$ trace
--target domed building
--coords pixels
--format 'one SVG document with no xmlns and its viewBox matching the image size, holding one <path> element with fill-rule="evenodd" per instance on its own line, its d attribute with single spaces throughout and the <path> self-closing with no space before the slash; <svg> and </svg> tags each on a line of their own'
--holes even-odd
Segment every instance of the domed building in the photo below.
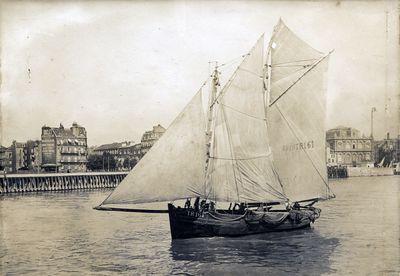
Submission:
<svg viewBox="0 0 400 276">
<path fill-rule="evenodd" d="M 374 162 L 373 153 L 372 138 L 370 137 L 361 136 L 360 131 L 354 128 L 342 126 L 338 126 L 336 128 L 328 130 L 326 134 L 326 139 L 330 149 L 331 153 L 334 153 L 336 158 L 335 158 L 338 165 L 355 166 L 365 166 Z"/>
</svg>

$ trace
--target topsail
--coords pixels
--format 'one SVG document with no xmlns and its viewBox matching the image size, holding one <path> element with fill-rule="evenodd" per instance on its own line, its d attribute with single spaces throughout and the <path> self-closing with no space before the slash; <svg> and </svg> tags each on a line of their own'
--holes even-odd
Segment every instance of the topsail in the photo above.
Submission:
<svg viewBox="0 0 400 276">
<path fill-rule="evenodd" d="M 330 194 L 327 180 L 326 165 L 325 119 L 326 109 L 325 97 L 326 87 L 326 75 L 328 63 L 328 57 L 312 48 L 290 31 L 281 20 L 275 30 L 270 42 L 269 63 L 270 72 L 269 87 L 268 123 L 270 128 L 269 135 L 275 165 L 286 195 L 293 201 L 315 198 L 328 198 Z"/>
</svg>

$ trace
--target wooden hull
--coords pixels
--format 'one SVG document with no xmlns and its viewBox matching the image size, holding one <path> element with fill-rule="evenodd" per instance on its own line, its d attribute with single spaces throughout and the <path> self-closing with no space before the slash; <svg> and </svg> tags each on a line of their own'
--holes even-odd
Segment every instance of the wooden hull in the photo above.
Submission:
<svg viewBox="0 0 400 276">
<path fill-rule="evenodd" d="M 279 231 L 285 231 L 309 227 L 312 222 L 319 217 L 320 210 L 312 207 L 307 209 L 284 211 L 263 212 L 247 211 L 243 214 L 223 214 L 219 212 L 197 212 L 191 209 L 176 207 L 171 204 L 168 204 L 169 219 L 172 239 L 183 239 L 201 237 L 223 236 L 230 237 L 256 234 Z"/>
</svg>

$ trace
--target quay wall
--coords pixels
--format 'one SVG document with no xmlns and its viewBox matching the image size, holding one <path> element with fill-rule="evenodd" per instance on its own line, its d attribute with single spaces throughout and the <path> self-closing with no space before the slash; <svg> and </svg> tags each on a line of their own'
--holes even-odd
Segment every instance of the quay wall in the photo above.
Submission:
<svg viewBox="0 0 400 276">
<path fill-rule="evenodd" d="M 128 172 L 92 172 L 88 173 L 59 173 L 37 174 L 24 174 L 0 175 L 0 194 L 33 192 L 50 191 L 62 191 L 82 189 L 113 188 L 115 187 L 124 179 Z"/>
<path fill-rule="evenodd" d="M 381 176 L 394 175 L 394 169 L 392 168 L 378 168 L 372 167 L 374 168 L 364 167 L 349 167 L 347 168 L 348 172 L 348 176 L 351 177 L 370 176 Z"/>
</svg>

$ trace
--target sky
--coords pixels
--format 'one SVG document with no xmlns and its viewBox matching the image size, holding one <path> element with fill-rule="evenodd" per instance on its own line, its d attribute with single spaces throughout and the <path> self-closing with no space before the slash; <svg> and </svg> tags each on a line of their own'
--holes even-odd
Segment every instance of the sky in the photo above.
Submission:
<svg viewBox="0 0 400 276">
<path fill-rule="evenodd" d="M 144 131 L 159 123 L 167 127 L 197 91 L 209 74 L 210 61 L 228 62 L 246 54 L 263 32 L 267 42 L 274 26 L 281 17 L 288 27 L 313 47 L 323 52 L 334 51 L 330 58 L 328 80 L 326 130 L 340 125 L 355 127 L 368 136 L 371 131 L 371 108 L 375 106 L 374 121 L 374 136 L 380 140 L 388 131 L 392 137 L 400 135 L 399 94 L 399 4 L 395 1 L 294 1 L 290 2 L 278 1 L 165 1 L 161 2 L 119 1 L 24 1 L 14 2 L 1 1 L 1 29 L 0 144 L 8 146 L 14 139 L 21 142 L 31 139 L 40 139 L 42 125 L 57 126 L 61 123 L 68 128 L 74 121 L 87 128 L 89 146 L 120 141 L 139 141 Z M 229 77 L 230 68 L 222 72 L 222 82 Z"/>
</svg>

